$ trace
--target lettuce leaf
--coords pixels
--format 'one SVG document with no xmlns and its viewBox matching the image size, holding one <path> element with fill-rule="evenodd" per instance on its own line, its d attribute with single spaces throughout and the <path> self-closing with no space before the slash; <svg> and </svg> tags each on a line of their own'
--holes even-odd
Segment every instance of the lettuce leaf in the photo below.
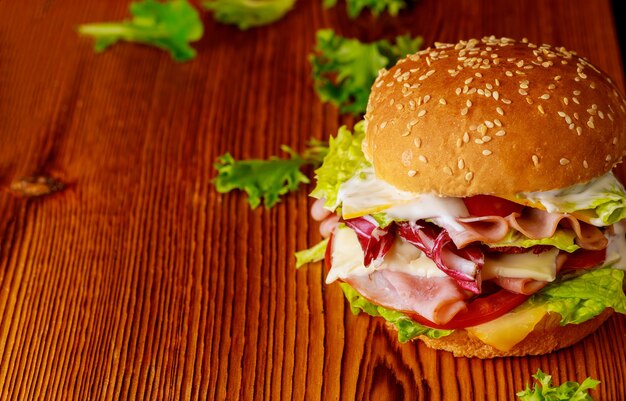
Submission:
<svg viewBox="0 0 626 401">
<path fill-rule="evenodd" d="M 135 42 L 160 48 L 169 52 L 173 59 L 181 62 L 193 59 L 196 55 L 195 49 L 188 43 L 197 41 L 203 36 L 203 26 L 198 12 L 188 0 L 174 0 L 162 2 L 154 0 L 131 2 L 129 9 L 133 19 L 116 22 L 94 23 L 80 25 L 78 29 L 79 34 L 95 37 L 95 52 L 101 52 L 119 41 Z"/>
<path fill-rule="evenodd" d="M 361 146 L 363 140 L 365 136 L 363 120 L 355 125 L 353 129 L 354 134 L 344 126 L 340 128 L 336 137 L 330 137 L 328 152 L 324 159 L 322 166 L 315 171 L 316 175 L 317 185 L 311 194 L 312 198 L 326 198 L 325 207 L 333 212 L 339 205 L 338 193 L 340 185 L 348 180 L 364 167 L 369 166 L 369 162 L 365 158 Z"/>
<path fill-rule="evenodd" d="M 442 330 L 429 328 L 414 321 L 402 313 L 373 304 L 359 294 L 356 290 L 346 283 L 339 283 L 349 303 L 352 313 L 357 315 L 362 311 L 374 317 L 380 316 L 397 327 L 399 341 L 403 343 L 411 340 L 420 335 L 425 335 L 431 338 L 438 338 L 449 335 L 454 331 L 452 330 Z"/>
<path fill-rule="evenodd" d="M 576 324 L 584 322 L 600 314 L 606 308 L 612 308 L 619 313 L 626 314 L 626 296 L 623 290 L 624 271 L 611 268 L 601 268 L 587 271 L 573 278 L 558 281 L 551 284 L 531 298 L 530 302 L 537 304 L 544 304 L 549 311 L 561 314 L 561 325 L 572 323 Z"/>
<path fill-rule="evenodd" d="M 348 14 L 351 19 L 355 19 L 365 8 L 369 9 L 374 16 L 377 16 L 386 10 L 393 16 L 396 16 L 400 10 L 406 7 L 406 0 L 346 0 L 346 7 Z M 329 8 L 335 6 L 338 0 L 324 0 L 323 4 L 325 8 Z"/>
<path fill-rule="evenodd" d="M 210 0 L 203 2 L 204 8 L 213 11 L 214 19 L 225 24 L 232 24 L 237 25 L 239 29 L 244 30 L 252 27 L 256 27 L 266 25 L 276 21 L 283 17 L 287 12 L 293 8 L 295 0 Z"/>
<path fill-rule="evenodd" d="M 611 172 L 587 183 L 574 185 L 563 189 L 538 192 L 518 193 L 519 198 L 525 199 L 542 204 L 550 212 L 556 211 L 568 213 L 579 212 L 592 215 L 591 223 L 600 226 L 613 224 L 626 217 L 626 191 L 623 186 Z"/>
<path fill-rule="evenodd" d="M 552 237 L 539 239 L 531 239 L 514 230 L 509 231 L 505 238 L 496 243 L 486 243 L 490 247 L 507 247 L 509 246 L 527 248 L 538 245 L 550 245 L 569 253 L 573 252 L 580 248 L 575 242 L 576 237 L 574 232 L 570 230 L 558 229 Z"/>
<path fill-rule="evenodd" d="M 520 401 L 592 401 L 592 398 L 588 395 L 587 391 L 596 388 L 600 381 L 588 377 L 581 383 L 570 381 L 565 382 L 559 386 L 553 386 L 552 381 L 552 376 L 546 374 L 539 369 L 533 377 L 539 383 L 535 383 L 532 390 L 527 383 L 525 390 L 515 393 Z"/>
<path fill-rule="evenodd" d="M 330 239 L 326 238 L 310 248 L 296 252 L 295 254 L 296 260 L 296 268 L 299 268 L 304 265 L 310 263 L 318 262 L 324 260 L 325 255 L 329 240 Z"/>
</svg>

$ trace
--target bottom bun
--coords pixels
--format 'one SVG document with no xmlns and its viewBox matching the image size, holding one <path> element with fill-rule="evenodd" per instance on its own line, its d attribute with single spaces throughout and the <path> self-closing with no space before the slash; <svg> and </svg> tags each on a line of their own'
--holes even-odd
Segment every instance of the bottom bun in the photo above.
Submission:
<svg viewBox="0 0 626 401">
<path fill-rule="evenodd" d="M 607 309 L 594 318 L 579 324 L 570 324 L 563 326 L 559 324 L 561 317 L 558 313 L 549 313 L 537 324 L 532 332 L 523 340 L 508 351 L 503 351 L 486 344 L 462 329 L 454 331 L 451 335 L 435 339 L 424 336 L 417 337 L 430 348 L 448 351 L 459 357 L 474 357 L 482 359 L 509 356 L 541 355 L 570 346 L 581 340 L 586 336 L 593 332 L 613 314 L 613 309 Z"/>
</svg>

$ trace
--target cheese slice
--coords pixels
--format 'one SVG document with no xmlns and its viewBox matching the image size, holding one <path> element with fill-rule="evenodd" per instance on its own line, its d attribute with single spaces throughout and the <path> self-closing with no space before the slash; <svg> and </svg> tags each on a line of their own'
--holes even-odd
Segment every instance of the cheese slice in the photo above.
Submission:
<svg viewBox="0 0 626 401">
<path fill-rule="evenodd" d="M 490 345 L 502 351 L 508 351 L 527 337 L 530 332 L 532 332 L 537 323 L 543 318 L 547 311 L 544 306 L 537 306 L 533 307 L 524 307 L 519 310 L 515 310 L 506 314 L 501 317 L 480 325 L 466 328 L 466 331 L 486 344 Z"/>
</svg>

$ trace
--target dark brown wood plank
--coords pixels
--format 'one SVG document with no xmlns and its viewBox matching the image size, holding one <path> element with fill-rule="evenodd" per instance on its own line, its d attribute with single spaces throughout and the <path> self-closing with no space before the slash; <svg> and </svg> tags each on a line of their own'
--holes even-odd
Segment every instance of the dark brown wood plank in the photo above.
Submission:
<svg viewBox="0 0 626 401">
<path fill-rule="evenodd" d="M 331 27 L 344 35 L 371 41 L 407 32 L 424 35 L 425 44 L 493 34 L 567 46 L 606 70 L 623 89 L 624 78 L 609 1 L 576 0 L 507 2 L 422 0 L 398 17 L 347 19 L 343 5 L 324 11 L 319 0 L 300 0 L 286 18 L 270 26 L 244 32 L 213 22 L 209 14 L 203 14 L 206 30 L 194 62 L 176 64 L 163 52 L 143 46 L 121 44 L 100 55 L 93 54 L 91 41 L 75 34 L 79 23 L 126 18 L 127 1 L 91 3 L 72 0 L 0 2 L 0 159 L 0 399 L 283 400 L 381 400 L 494 400 L 511 399 L 540 367 L 559 382 L 592 376 L 603 380 L 595 399 L 617 400 L 626 398 L 626 318 L 616 315 L 596 333 L 573 347 L 547 356 L 486 361 L 457 359 L 419 344 L 400 344 L 379 320 L 351 314 L 337 285 L 325 286 L 321 264 L 295 271 L 293 252 L 318 242 L 317 226 L 308 217 L 309 201 L 304 190 L 289 197 L 272 210 L 250 210 L 242 194 L 218 195 L 210 185 L 216 156 L 228 151 L 239 158 L 274 156 L 283 143 L 302 150 L 309 138 L 327 139 L 342 124 L 356 121 L 340 115 L 333 106 L 320 104 L 313 91 L 307 55 L 313 50 L 316 29 Z M 7 190 L 12 181 L 35 174 L 49 175 L 66 183 L 66 190 L 38 199 L 17 198 Z"/>
</svg>

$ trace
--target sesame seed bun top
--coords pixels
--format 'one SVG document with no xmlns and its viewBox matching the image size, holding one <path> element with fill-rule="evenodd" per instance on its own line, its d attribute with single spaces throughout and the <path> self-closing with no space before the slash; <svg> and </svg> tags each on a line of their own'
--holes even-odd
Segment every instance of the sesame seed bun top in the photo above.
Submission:
<svg viewBox="0 0 626 401">
<path fill-rule="evenodd" d="M 442 196 L 469 196 L 479 194 L 510 196 L 520 192 L 556 189 L 588 181 L 609 171 L 626 154 L 626 102 L 608 76 L 584 59 L 567 49 L 491 37 L 478 40 L 461 41 L 457 44 L 440 44 L 407 57 L 389 70 L 381 71 L 372 88 L 366 115 L 366 137 L 363 146 L 366 155 L 373 163 L 377 176 L 400 189 L 418 193 L 435 193 Z"/>
</svg>

